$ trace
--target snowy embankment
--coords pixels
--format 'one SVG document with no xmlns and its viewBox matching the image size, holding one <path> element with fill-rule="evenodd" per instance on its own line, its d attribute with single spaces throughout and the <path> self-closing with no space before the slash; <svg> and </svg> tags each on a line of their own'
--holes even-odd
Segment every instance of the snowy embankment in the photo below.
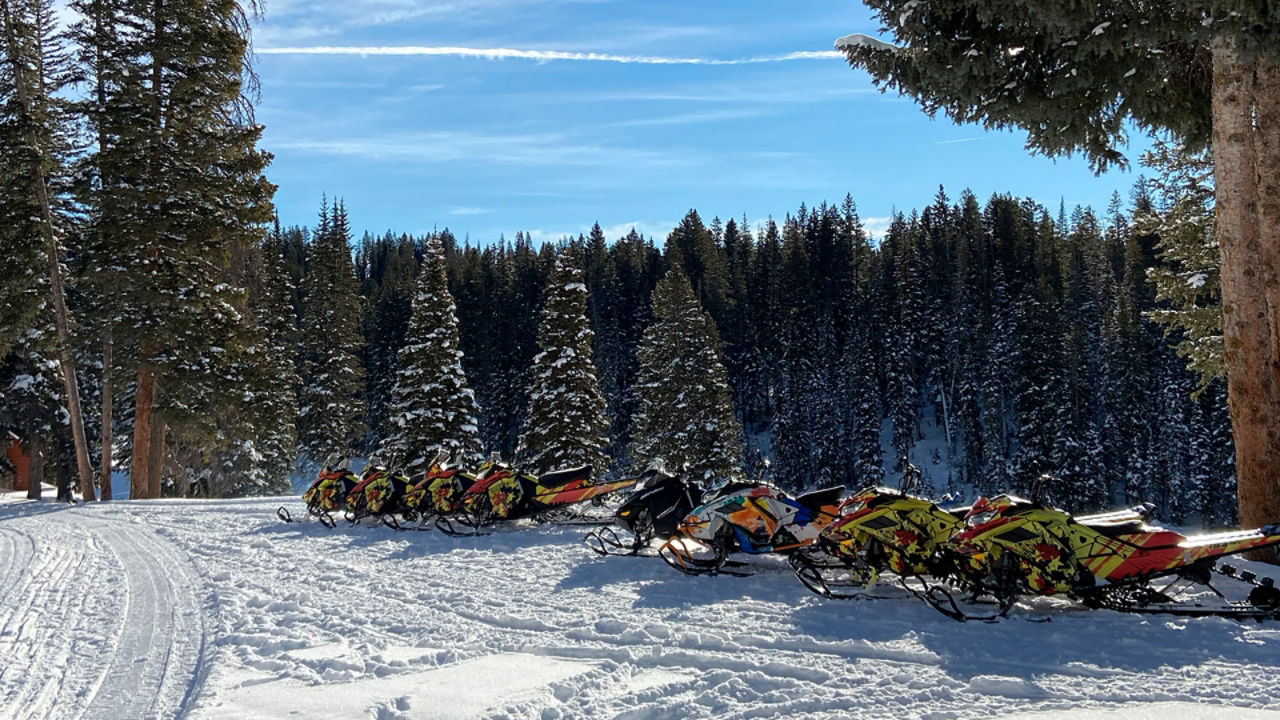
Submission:
<svg viewBox="0 0 1280 720">
<path fill-rule="evenodd" d="M 578 543 L 582 528 L 524 526 L 473 539 L 369 527 L 326 529 L 315 523 L 281 524 L 272 513 L 281 500 L 120 502 L 70 508 L 12 501 L 0 503 L 0 717 L 202 718 L 731 717 L 978 717 L 1010 713 L 1097 718 L 1280 718 L 1280 626 L 1213 619 L 1162 619 L 1077 610 L 1055 601 L 1017 609 L 1014 618 L 993 624 L 952 622 L 892 587 L 881 590 L 882 600 L 826 602 L 804 590 L 781 563 L 763 561 L 761 573 L 750 578 L 682 576 L 655 558 L 597 558 Z M 283 500 L 299 516 L 301 502 Z"/>
</svg>

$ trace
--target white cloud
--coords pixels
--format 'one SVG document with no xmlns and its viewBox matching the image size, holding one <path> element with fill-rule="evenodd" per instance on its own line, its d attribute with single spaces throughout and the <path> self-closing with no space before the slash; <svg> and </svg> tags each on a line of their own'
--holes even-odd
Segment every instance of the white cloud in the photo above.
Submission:
<svg viewBox="0 0 1280 720">
<path fill-rule="evenodd" d="M 463 131 L 423 132 L 368 137 L 354 137 L 338 139 L 266 138 L 263 146 L 272 151 L 293 151 L 341 157 L 353 157 L 401 163 L 444 163 L 460 161 L 536 167 L 571 166 L 580 167 L 619 166 L 676 168 L 689 165 L 694 161 L 690 154 L 569 142 L 563 135 L 556 133 L 514 134 L 491 134 Z"/>
<path fill-rule="evenodd" d="M 883 237 L 887 232 L 893 220 L 892 216 L 861 217 L 863 226 L 869 236 L 877 238 Z"/>
<path fill-rule="evenodd" d="M 784 54 L 724 59 L 693 57 L 646 55 L 629 55 L 589 52 L 573 52 L 554 50 L 533 50 L 509 48 L 473 48 L 453 46 L 297 46 L 287 47 L 260 48 L 255 51 L 260 55 L 411 56 L 444 56 L 498 60 L 507 59 L 521 59 L 542 62 L 561 61 L 659 65 L 703 65 L 716 66 L 772 63 L 819 59 L 843 59 L 843 54 L 835 51 L 799 51 Z"/>
<path fill-rule="evenodd" d="M 487 208 L 463 206 L 461 207 L 456 207 L 448 211 L 448 215 L 461 216 L 470 216 L 487 214 L 491 212 L 491 210 Z"/>
</svg>

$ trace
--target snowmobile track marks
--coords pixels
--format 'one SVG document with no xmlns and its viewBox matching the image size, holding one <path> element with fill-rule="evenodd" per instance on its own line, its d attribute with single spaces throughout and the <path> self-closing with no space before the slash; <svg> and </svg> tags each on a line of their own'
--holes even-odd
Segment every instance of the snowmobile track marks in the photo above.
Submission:
<svg viewBox="0 0 1280 720">
<path fill-rule="evenodd" d="M 205 650 L 205 620 L 201 594 L 203 586 L 185 555 L 146 524 L 106 518 L 90 507 L 53 507 L 46 512 L 5 514 L 0 529 L 0 658 L 0 718 L 182 718 L 200 688 Z"/>
</svg>

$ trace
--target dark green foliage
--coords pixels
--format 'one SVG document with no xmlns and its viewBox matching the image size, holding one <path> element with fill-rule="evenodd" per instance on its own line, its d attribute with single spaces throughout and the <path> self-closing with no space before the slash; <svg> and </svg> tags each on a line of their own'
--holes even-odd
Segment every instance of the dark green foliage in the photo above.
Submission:
<svg viewBox="0 0 1280 720">
<path fill-rule="evenodd" d="M 588 464 L 597 475 L 608 468 L 609 460 L 603 452 L 609 423 L 605 413 L 606 403 L 600 392 L 592 359 L 593 334 L 587 318 L 588 292 L 580 270 L 568 251 L 558 255 L 550 276 L 538 336 L 539 354 L 534 358 L 529 406 L 520 440 L 529 465 L 538 473 Z"/>
<path fill-rule="evenodd" d="M 721 360 L 719 336 L 709 315 L 702 310 L 681 267 L 675 265 L 666 274 L 654 289 L 651 306 L 655 321 L 645 332 L 637 352 L 640 367 L 635 390 L 640 405 L 633 434 L 635 446 L 632 455 L 637 460 L 663 459 L 671 468 L 687 468 L 690 477 L 704 481 L 737 477 L 742 474 L 742 429 L 734 414 L 727 375 Z"/>
<path fill-rule="evenodd" d="M 409 470 L 424 470 L 437 451 L 446 450 L 457 458 L 473 462 L 480 457 L 478 409 L 462 366 L 455 306 L 447 285 L 444 250 L 438 236 L 427 240 L 413 298 L 411 319 L 398 358 L 398 369 L 388 408 L 388 432 L 381 451 Z"/>
<path fill-rule="evenodd" d="M 327 203 L 322 206 L 319 224 L 307 249 L 307 269 L 302 284 L 303 309 L 299 330 L 299 350 L 301 389 L 299 400 L 298 437 L 300 455 L 309 463 L 321 463 L 331 454 L 347 455 L 355 447 L 363 431 L 364 371 L 358 359 L 363 343 L 360 331 L 360 306 L 349 246 L 350 235 L 344 207 L 338 202 L 330 209 Z"/>
</svg>

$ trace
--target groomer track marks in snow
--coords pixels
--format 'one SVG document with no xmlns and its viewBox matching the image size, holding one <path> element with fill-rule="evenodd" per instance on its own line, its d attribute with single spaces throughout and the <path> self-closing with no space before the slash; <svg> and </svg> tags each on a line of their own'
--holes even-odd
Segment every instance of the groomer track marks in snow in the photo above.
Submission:
<svg viewBox="0 0 1280 720">
<path fill-rule="evenodd" d="M 205 626 L 201 596 L 203 588 L 185 553 L 119 508 L 5 502 L 0 505 L 0 658 L 0 718 L 181 718 L 199 686 L 205 642 Z"/>
</svg>

